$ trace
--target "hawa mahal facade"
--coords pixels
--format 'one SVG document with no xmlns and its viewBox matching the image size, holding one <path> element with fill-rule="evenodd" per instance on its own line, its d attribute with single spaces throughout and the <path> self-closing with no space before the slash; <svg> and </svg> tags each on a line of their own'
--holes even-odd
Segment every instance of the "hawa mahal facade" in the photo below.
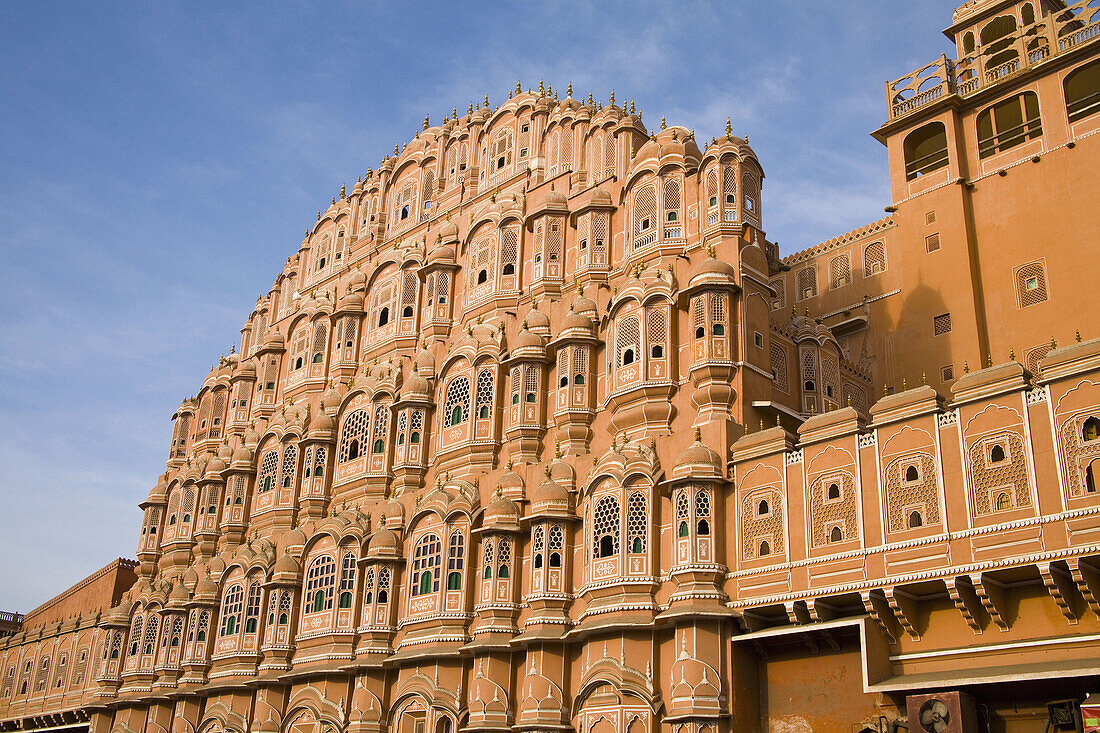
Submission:
<svg viewBox="0 0 1100 733">
<path fill-rule="evenodd" d="M 707 141 L 682 126 L 647 127 L 630 106 L 517 87 L 498 107 L 480 103 L 423 129 L 331 202 L 246 319 L 238 352 L 225 356 L 175 412 L 166 471 L 143 502 L 136 562 L 119 560 L 25 616 L 0 617 L 0 730 L 187 733 L 621 733 L 765 731 L 1036 731 L 1096 687 L 1100 669 L 1100 337 L 1092 295 L 1100 281 L 1095 206 L 1100 197 L 1100 2 L 974 0 L 958 8 L 946 33 L 958 50 L 886 86 L 888 120 L 873 134 L 888 148 L 892 196 L 886 218 L 785 258 L 764 234 L 763 164 L 731 127 Z"/>
</svg>

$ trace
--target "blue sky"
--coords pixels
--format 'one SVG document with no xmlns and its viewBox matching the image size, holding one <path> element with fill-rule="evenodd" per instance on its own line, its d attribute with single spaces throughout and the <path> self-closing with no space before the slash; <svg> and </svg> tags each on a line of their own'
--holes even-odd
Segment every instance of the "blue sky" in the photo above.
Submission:
<svg viewBox="0 0 1100 733">
<path fill-rule="evenodd" d="M 762 208 L 769 236 L 788 253 L 879 218 L 888 199 L 885 149 L 867 135 L 885 119 L 884 84 L 950 49 L 939 31 L 949 23 L 954 0 L 714 3 L 675 2 L 421 3 L 9 2 L 0 3 L 0 310 L 0 610 L 28 610 L 118 556 L 133 556 L 141 518 L 137 507 L 165 466 L 173 409 L 197 389 L 210 366 L 237 341 L 245 316 L 331 197 L 416 131 L 427 112 L 433 121 L 486 95 L 497 104 L 520 79 L 526 89 L 543 78 L 558 91 L 634 100 L 648 126 L 667 121 L 695 129 L 700 141 L 721 133 L 729 115 L 736 133 L 748 136 L 766 171 Z"/>
</svg>

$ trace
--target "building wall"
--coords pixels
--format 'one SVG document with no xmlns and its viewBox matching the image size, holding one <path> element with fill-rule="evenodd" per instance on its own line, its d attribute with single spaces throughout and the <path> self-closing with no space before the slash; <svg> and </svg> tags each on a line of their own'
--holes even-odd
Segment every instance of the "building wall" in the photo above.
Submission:
<svg viewBox="0 0 1100 733">
<path fill-rule="evenodd" d="M 1096 481 L 1100 458 L 1100 341 L 1070 323 L 1093 312 L 1087 299 L 1067 300 L 1096 274 L 1084 252 L 1095 230 L 1087 218 L 1070 219 L 1094 188 L 1092 139 L 1057 123 L 1056 76 L 1096 52 L 1090 39 L 969 92 L 942 80 L 943 94 L 889 99 L 890 120 L 875 134 L 886 142 L 893 172 L 891 216 L 782 260 L 763 232 L 761 163 L 732 129 L 702 146 L 681 126 L 649 132 L 630 108 L 517 89 L 496 109 L 482 104 L 430 126 L 332 200 L 243 325 L 240 352 L 224 357 L 174 415 L 167 468 L 142 504 L 135 583 L 103 613 L 91 613 L 90 587 L 118 592 L 125 583 L 94 580 L 34 613 L 44 623 L 0 642 L 0 726 L 7 730 L 83 724 L 93 731 L 332 731 L 577 730 L 592 733 L 755 730 L 878 730 L 904 719 L 910 694 L 970 692 L 993 730 L 1030 730 L 1052 697 L 1082 695 L 1094 670 L 1100 613 Z M 977 174 L 975 118 L 988 101 L 1033 78 L 1045 102 L 1040 162 Z M 946 164 L 908 182 L 904 137 L 933 118 L 945 121 Z M 1014 266 L 1043 256 L 1048 299 L 1016 311 Z M 959 8 L 960 33 L 1002 6 L 985 1 Z M 1026 345 L 1044 343 L 1051 327 L 1063 345 L 1028 363 Z M 950 312 L 951 328 L 935 336 L 934 317 Z M 67 665 L 88 649 L 82 676 Z M 79 618 L 60 618 L 75 604 L 89 607 Z"/>
</svg>

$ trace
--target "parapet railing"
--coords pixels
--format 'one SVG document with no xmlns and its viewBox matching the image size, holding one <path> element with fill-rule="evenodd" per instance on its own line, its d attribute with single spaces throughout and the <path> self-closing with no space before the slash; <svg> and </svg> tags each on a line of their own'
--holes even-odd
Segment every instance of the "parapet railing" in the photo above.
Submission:
<svg viewBox="0 0 1100 733">
<path fill-rule="evenodd" d="M 1100 6 L 1092 0 L 1080 0 L 1065 8 L 1054 11 L 1038 21 L 976 48 L 957 60 L 948 59 L 946 54 L 910 73 L 885 85 L 888 104 L 889 119 L 896 119 L 949 95 L 967 96 L 1012 76 L 1017 73 L 1100 37 Z"/>
</svg>

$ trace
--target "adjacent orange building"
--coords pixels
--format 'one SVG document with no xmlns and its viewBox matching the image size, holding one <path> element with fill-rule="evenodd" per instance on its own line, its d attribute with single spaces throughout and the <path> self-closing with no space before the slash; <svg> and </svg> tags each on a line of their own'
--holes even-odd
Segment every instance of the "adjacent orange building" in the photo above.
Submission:
<svg viewBox="0 0 1100 733">
<path fill-rule="evenodd" d="M 783 259 L 764 234 L 763 165 L 733 130 L 704 142 L 683 126 L 648 130 L 632 107 L 519 88 L 496 108 L 485 102 L 430 125 L 331 201 L 247 319 L 240 344 L 175 411 L 167 469 L 144 502 L 136 566 L 111 565 L 0 639 L 0 729 L 116 733 L 441 733 L 487 731 L 608 733 L 766 731 L 1029 731 L 1079 723 L 1078 702 L 1100 682 L 1100 342 L 1091 290 L 1100 279 L 1094 202 L 1100 199 L 1100 3 L 974 0 L 957 9 L 948 33 L 958 51 L 887 85 L 887 121 L 874 134 L 889 150 L 892 195 L 887 218 Z"/>
</svg>

